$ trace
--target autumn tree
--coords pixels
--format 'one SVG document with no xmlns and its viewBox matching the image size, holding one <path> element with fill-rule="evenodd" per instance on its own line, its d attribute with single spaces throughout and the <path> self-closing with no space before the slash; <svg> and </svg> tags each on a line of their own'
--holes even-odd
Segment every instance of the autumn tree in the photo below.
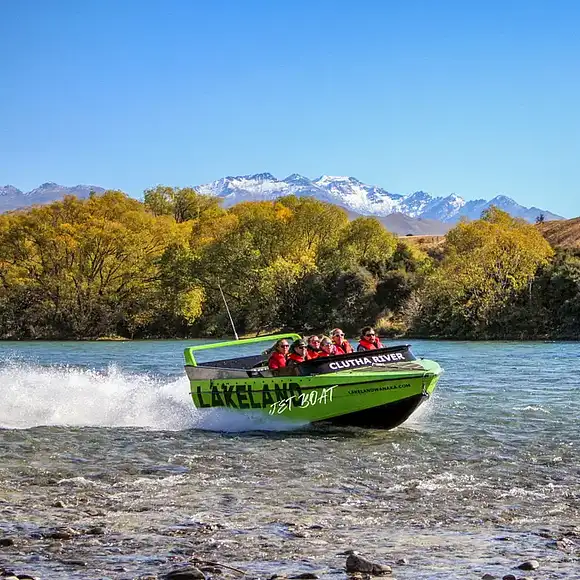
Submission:
<svg viewBox="0 0 580 580">
<path fill-rule="evenodd" d="M 213 196 L 199 194 L 192 187 L 177 188 L 161 185 L 145 190 L 144 195 L 144 200 L 145 206 L 158 216 L 166 215 L 173 216 L 176 222 L 180 223 L 188 220 L 197 219 L 206 212 L 213 211 L 218 208 L 221 202 L 221 198 Z"/>
<path fill-rule="evenodd" d="M 2 217 L 0 224 L 0 275 L 4 297 L 28 296 L 24 325 L 14 331 L 32 336 L 94 337 L 116 332 L 120 322 L 127 324 L 135 316 L 140 316 L 147 307 L 147 299 L 157 284 L 157 260 L 177 234 L 173 218 L 157 218 L 145 211 L 141 203 L 117 191 L 110 191 L 83 201 L 71 196 L 59 202 Z"/>
<path fill-rule="evenodd" d="M 523 290 L 528 290 L 539 267 L 547 263 L 554 251 L 535 227 L 492 206 L 485 212 L 480 220 L 461 223 L 447 234 L 445 257 L 441 266 L 428 277 L 419 297 L 420 306 L 415 313 L 412 327 L 433 334 L 479 338 L 493 336 L 502 326 L 502 322 L 510 305 Z M 502 328 L 500 332 L 506 332 L 510 329 Z"/>
</svg>

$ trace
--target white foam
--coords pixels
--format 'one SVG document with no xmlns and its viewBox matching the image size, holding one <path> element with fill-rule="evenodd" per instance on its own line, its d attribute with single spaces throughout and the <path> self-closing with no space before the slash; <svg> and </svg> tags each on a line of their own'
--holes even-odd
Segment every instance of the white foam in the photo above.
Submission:
<svg viewBox="0 0 580 580">
<path fill-rule="evenodd" d="M 550 411 L 540 406 L 534 405 L 528 405 L 526 406 L 515 406 L 514 405 L 513 410 L 518 411 L 522 411 L 527 412 L 527 411 L 544 413 L 545 414 L 550 414 Z"/>
<path fill-rule="evenodd" d="M 421 431 L 427 428 L 430 424 L 430 417 L 435 409 L 434 400 L 435 394 L 432 394 L 429 399 L 423 402 L 403 424 L 403 427 L 416 431 Z"/>
<path fill-rule="evenodd" d="M 57 426 L 138 427 L 156 430 L 169 430 L 198 429 L 229 432 L 257 430 L 286 430 L 298 426 L 281 422 L 264 414 L 234 412 L 227 409 L 196 409 L 192 401 L 187 377 L 169 380 L 142 373 L 130 373 L 112 365 L 103 371 L 63 366 L 41 366 L 14 361 L 0 365 L 0 428 L 24 429 L 40 426 Z"/>
</svg>

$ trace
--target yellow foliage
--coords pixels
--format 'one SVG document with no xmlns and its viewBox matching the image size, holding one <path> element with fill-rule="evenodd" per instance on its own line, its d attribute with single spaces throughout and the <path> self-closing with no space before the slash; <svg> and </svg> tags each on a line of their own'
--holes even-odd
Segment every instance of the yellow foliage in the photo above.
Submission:
<svg viewBox="0 0 580 580">
<path fill-rule="evenodd" d="M 197 286 L 185 292 L 180 295 L 179 304 L 179 312 L 187 321 L 191 323 L 198 319 L 201 316 L 205 299 L 205 293 L 203 288 Z"/>
<path fill-rule="evenodd" d="M 341 245 L 344 249 L 351 252 L 354 259 L 358 262 L 366 263 L 383 261 L 391 257 L 395 250 L 397 243 L 397 238 L 388 232 L 376 218 L 366 217 L 361 217 L 352 221 L 349 226 L 345 231 L 343 241 Z"/>
<path fill-rule="evenodd" d="M 443 299 L 454 314 L 474 325 L 486 325 L 493 313 L 497 312 L 512 300 L 516 293 L 528 287 L 539 266 L 546 264 L 554 251 L 533 225 L 512 217 L 493 207 L 481 220 L 461 223 L 448 233 L 445 246 L 446 255 L 441 267 L 435 270 L 426 282 L 425 294 L 431 295 L 431 301 L 439 302 Z"/>
<path fill-rule="evenodd" d="M 141 203 L 119 192 L 113 191 L 83 201 L 71 196 L 52 204 L 3 216 L 0 222 L 0 241 L 1 269 L 5 287 L 22 286 L 43 297 L 43 308 L 54 316 L 65 318 L 82 333 L 99 318 L 98 309 L 105 305 L 134 300 L 136 295 L 155 285 L 157 273 L 156 262 L 169 244 L 183 242 L 187 235 L 170 216 L 156 217 L 146 211 Z"/>
</svg>

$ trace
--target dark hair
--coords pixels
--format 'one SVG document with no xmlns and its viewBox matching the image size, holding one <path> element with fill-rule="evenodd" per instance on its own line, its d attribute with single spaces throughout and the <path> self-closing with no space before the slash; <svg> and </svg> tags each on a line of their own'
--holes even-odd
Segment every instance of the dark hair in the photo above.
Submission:
<svg viewBox="0 0 580 580">
<path fill-rule="evenodd" d="M 296 354 L 296 349 L 299 347 L 307 348 L 307 342 L 302 339 L 298 339 L 291 344 L 290 349 L 289 349 L 291 353 Z"/>
<path fill-rule="evenodd" d="M 364 338 L 366 334 L 370 331 L 374 330 L 375 329 L 371 326 L 366 326 L 362 328 L 361 333 L 361 338 Z"/>
</svg>

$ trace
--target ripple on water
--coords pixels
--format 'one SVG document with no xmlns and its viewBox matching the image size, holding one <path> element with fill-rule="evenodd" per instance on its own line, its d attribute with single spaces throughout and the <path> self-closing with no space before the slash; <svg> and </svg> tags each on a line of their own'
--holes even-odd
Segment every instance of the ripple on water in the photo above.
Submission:
<svg viewBox="0 0 580 580">
<path fill-rule="evenodd" d="M 523 559 L 537 557 L 547 578 L 572 577 L 579 559 L 573 528 L 579 526 L 580 390 L 571 378 L 579 369 L 574 345 L 499 343 L 443 343 L 418 341 L 416 352 L 441 361 L 447 370 L 434 397 L 405 426 L 389 432 L 324 427 L 266 432 L 272 425 L 220 410 L 202 414 L 191 406 L 186 379 L 165 372 L 165 357 L 156 366 L 154 349 L 149 351 L 147 371 L 136 365 L 127 345 L 124 357 L 99 346 L 103 366 L 68 366 L 51 350 L 55 365 L 10 360 L 0 365 L 0 446 L 0 533 L 17 538 L 16 548 L 1 553 L 11 564 L 45 577 L 124 578 L 165 571 L 193 553 L 259 574 L 314 571 L 336 578 L 345 561 L 338 553 L 353 547 L 382 562 L 406 557 L 410 564 L 394 569 L 397 578 L 464 578 L 489 572 L 501 578 Z M 56 542 L 47 537 L 56 527 L 75 528 L 72 540 Z M 89 566 L 74 570 L 59 562 L 82 558 Z M 570 537 L 568 551 L 554 548 L 557 538 Z M 104 528 L 102 536 L 88 533 L 95 526 Z"/>
</svg>

